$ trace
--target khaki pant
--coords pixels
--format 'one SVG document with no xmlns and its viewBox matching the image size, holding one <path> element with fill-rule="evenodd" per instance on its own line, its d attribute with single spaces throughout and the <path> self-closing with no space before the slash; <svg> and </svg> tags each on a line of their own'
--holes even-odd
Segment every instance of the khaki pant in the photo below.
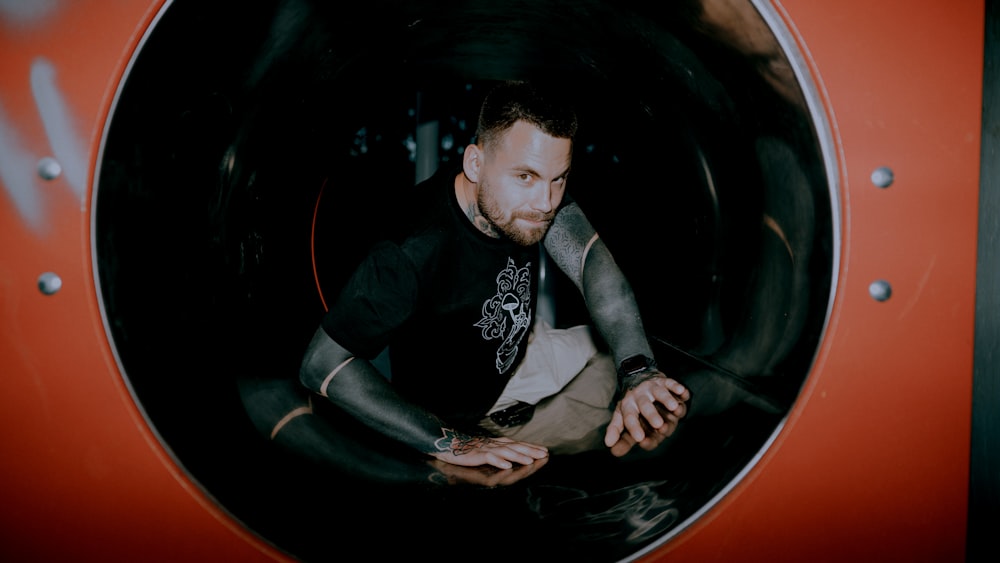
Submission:
<svg viewBox="0 0 1000 563">
<path fill-rule="evenodd" d="M 531 420 L 520 426 L 500 427 L 487 417 L 482 420 L 481 426 L 490 431 L 516 440 L 546 446 L 551 453 L 562 454 L 578 453 L 604 447 L 604 434 L 611 417 L 617 378 L 613 360 L 608 354 L 596 353 L 562 390 L 538 402 Z"/>
</svg>

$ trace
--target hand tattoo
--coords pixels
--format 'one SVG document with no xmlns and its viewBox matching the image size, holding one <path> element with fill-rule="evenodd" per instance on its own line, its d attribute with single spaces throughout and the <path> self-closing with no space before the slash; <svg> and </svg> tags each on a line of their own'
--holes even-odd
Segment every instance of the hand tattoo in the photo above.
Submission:
<svg viewBox="0 0 1000 563">
<path fill-rule="evenodd" d="M 450 451 L 454 455 L 459 456 L 481 447 L 492 441 L 488 437 L 478 436 L 471 436 L 445 428 L 443 431 L 443 437 L 436 440 L 434 446 L 439 452 Z"/>
</svg>

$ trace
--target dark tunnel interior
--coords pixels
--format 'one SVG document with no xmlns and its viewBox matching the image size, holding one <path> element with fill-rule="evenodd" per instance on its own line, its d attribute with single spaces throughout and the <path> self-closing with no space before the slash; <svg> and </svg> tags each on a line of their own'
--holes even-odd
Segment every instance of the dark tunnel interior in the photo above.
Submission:
<svg viewBox="0 0 1000 563">
<path fill-rule="evenodd" d="M 372 558 L 443 549 L 458 554 L 496 535 L 527 542 L 535 557 L 620 561 L 660 545 L 704 511 L 738 479 L 779 429 L 807 376 L 824 331 L 835 273 L 835 217 L 819 134 L 789 60 L 754 3 L 702 1 L 379 1 L 337 4 L 312 0 L 215 1 L 175 0 L 167 4 L 129 69 L 109 120 L 94 200 L 95 269 L 107 328 L 124 376 L 149 424 L 180 466 L 226 511 L 268 542 L 299 560 L 329 560 L 360 545 Z M 616 458 L 601 452 L 554 457 L 540 471 L 510 486 L 443 485 L 427 477 L 426 464 L 359 429 L 334 433 L 324 426 L 351 427 L 314 399 L 318 426 L 310 441 L 291 448 L 268 439 L 257 426 L 252 401 L 294 382 L 305 346 L 336 289 L 391 217 L 385 203 L 445 162 L 457 162 L 473 131 L 479 99 L 491 82 L 523 77 L 557 86 L 573 100 L 582 119 L 570 190 L 588 214 L 633 285 L 659 364 L 693 389 L 692 414 L 659 449 Z M 548 281 L 554 321 L 561 326 L 588 321 L 572 285 L 554 272 Z"/>
</svg>

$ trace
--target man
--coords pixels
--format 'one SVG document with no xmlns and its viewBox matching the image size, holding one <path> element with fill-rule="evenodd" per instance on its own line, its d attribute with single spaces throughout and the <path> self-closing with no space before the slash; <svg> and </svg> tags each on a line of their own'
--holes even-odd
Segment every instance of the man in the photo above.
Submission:
<svg viewBox="0 0 1000 563">
<path fill-rule="evenodd" d="M 301 383 L 376 430 L 444 462 L 460 466 L 490 465 L 502 469 L 543 459 L 549 455 L 549 437 L 581 426 L 602 429 L 604 446 L 620 449 L 662 440 L 686 413 L 687 389 L 657 370 L 630 286 L 578 205 L 565 195 L 577 125 L 576 115 L 525 82 L 502 82 L 483 101 L 475 143 L 465 149 L 461 171 L 444 170 L 417 186 L 404 204 L 408 215 L 406 229 L 373 247 L 324 318 L 305 354 L 300 373 Z M 586 329 L 555 330 L 535 318 L 538 287 L 539 243 L 581 292 L 594 325 L 610 349 L 611 357 L 598 353 Z M 605 417 L 583 423 L 573 411 L 551 420 L 539 411 L 572 392 Z M 381 374 L 371 362 L 388 345 L 392 374 Z"/>
</svg>

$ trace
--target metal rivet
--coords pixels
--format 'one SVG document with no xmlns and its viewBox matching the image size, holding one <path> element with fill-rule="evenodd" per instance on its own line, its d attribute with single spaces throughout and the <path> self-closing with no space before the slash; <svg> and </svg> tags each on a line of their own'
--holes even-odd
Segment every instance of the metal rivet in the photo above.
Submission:
<svg viewBox="0 0 1000 563">
<path fill-rule="evenodd" d="M 44 180 L 52 180 L 58 177 L 62 171 L 61 166 L 58 161 L 51 157 L 43 157 L 38 164 L 38 173 Z"/>
<path fill-rule="evenodd" d="M 888 300 L 890 298 L 892 291 L 891 285 L 887 281 L 881 280 L 873 281 L 869 286 L 869 292 L 872 298 L 881 302 Z"/>
<path fill-rule="evenodd" d="M 38 279 L 38 287 L 41 292 L 46 295 L 51 295 L 59 291 L 62 286 L 62 279 L 56 274 L 51 272 L 47 272 L 40 275 Z"/>
<path fill-rule="evenodd" d="M 887 167 L 879 167 L 872 172 L 871 176 L 871 180 L 874 185 L 881 188 L 887 188 L 893 183 L 894 179 L 893 171 Z"/>
</svg>

